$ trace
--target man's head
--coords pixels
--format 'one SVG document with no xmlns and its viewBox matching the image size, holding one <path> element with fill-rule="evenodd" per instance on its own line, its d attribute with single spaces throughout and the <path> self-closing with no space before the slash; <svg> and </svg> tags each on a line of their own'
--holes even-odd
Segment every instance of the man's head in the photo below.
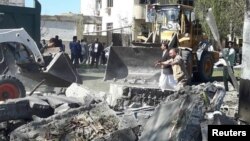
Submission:
<svg viewBox="0 0 250 141">
<path fill-rule="evenodd" d="M 163 50 L 164 50 L 168 49 L 168 41 L 167 43 L 166 41 L 162 43 L 161 48 Z"/>
<path fill-rule="evenodd" d="M 96 37 L 95 42 L 98 42 L 100 40 L 97 38 Z"/>
<path fill-rule="evenodd" d="M 174 48 L 170 49 L 169 54 L 169 55 L 171 58 L 175 58 L 177 54 L 178 50 L 179 49 Z"/>
<path fill-rule="evenodd" d="M 231 48 L 233 44 L 233 42 L 231 41 L 228 42 L 228 47 Z"/>
<path fill-rule="evenodd" d="M 77 36 L 73 36 L 73 41 L 77 41 Z"/>
<path fill-rule="evenodd" d="M 175 21 L 176 19 L 175 15 L 173 13 L 171 16 L 171 21 Z"/>
<path fill-rule="evenodd" d="M 55 39 L 58 40 L 59 38 L 58 34 L 57 36 L 56 34 Z"/>
</svg>

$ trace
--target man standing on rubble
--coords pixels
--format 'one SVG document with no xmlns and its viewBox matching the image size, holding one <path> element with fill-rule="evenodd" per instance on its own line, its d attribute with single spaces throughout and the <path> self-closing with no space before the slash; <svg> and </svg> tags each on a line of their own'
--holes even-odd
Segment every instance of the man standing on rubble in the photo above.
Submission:
<svg viewBox="0 0 250 141">
<path fill-rule="evenodd" d="M 178 49 L 174 48 L 171 48 L 169 52 L 169 56 L 172 58 L 168 60 L 163 62 L 160 62 L 160 65 L 168 66 L 170 65 L 172 66 L 174 79 L 177 81 L 177 85 L 176 88 L 177 90 L 181 88 L 182 87 L 184 87 L 187 83 L 188 77 L 184 62 L 182 58 L 178 53 L 177 55 Z"/>
<path fill-rule="evenodd" d="M 174 80 L 172 67 L 169 65 L 161 65 L 161 74 L 159 80 L 159 86 L 161 89 L 163 91 L 167 89 L 174 89 L 177 84 L 178 83 Z M 168 60 L 171 59 L 169 55 L 168 48 L 168 44 L 167 42 L 163 42 L 161 46 L 161 48 L 163 52 L 161 60 L 157 61 L 158 62 L 154 65 L 157 66 L 160 64 L 160 63 Z"/>
</svg>

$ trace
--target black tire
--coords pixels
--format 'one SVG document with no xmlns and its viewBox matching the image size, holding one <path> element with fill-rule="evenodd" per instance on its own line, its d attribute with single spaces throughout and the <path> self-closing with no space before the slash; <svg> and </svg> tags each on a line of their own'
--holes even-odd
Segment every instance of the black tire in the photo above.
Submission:
<svg viewBox="0 0 250 141">
<path fill-rule="evenodd" d="M 12 99 L 16 98 L 25 97 L 26 93 L 25 88 L 21 81 L 14 77 L 7 75 L 1 75 L 0 78 L 0 101 L 2 101 L 8 99 Z"/>
<path fill-rule="evenodd" d="M 199 62 L 198 69 L 198 75 L 199 81 L 206 82 L 211 80 L 212 78 L 213 71 L 214 61 L 212 54 L 206 51 L 205 53 L 204 51 Z"/>
</svg>

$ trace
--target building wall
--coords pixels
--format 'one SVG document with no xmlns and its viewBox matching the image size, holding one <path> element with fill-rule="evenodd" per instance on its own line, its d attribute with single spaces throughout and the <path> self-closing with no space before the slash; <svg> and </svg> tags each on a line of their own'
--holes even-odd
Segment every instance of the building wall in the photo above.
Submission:
<svg viewBox="0 0 250 141">
<path fill-rule="evenodd" d="M 24 7 L 25 5 L 25 0 L 0 0 L 0 4 L 5 5 L 19 6 Z"/>
<path fill-rule="evenodd" d="M 113 28 L 119 28 L 124 27 L 130 25 L 132 25 L 133 19 L 133 18 L 134 0 L 128 0 L 124 1 L 118 0 L 113 0 L 113 7 L 107 7 L 107 0 L 102 0 L 102 8 L 100 12 L 100 16 L 101 15 L 103 19 L 102 24 L 102 29 L 105 30 L 107 29 L 107 23 L 113 23 Z M 120 32 L 119 29 L 117 32 Z M 113 31 L 115 32 L 117 31 Z"/>
<path fill-rule="evenodd" d="M 81 11 L 80 9 L 81 14 L 89 16 L 100 16 L 100 12 L 101 4 L 97 2 L 102 0 L 81 0 Z M 84 28 L 83 33 L 89 35 L 96 35 L 96 33 L 90 33 L 92 32 L 96 32 L 98 28 L 97 28 L 95 24 L 87 24 L 83 26 L 85 27 Z"/>
<path fill-rule="evenodd" d="M 41 23 L 41 39 L 49 40 L 51 38 L 56 36 L 54 35 L 58 35 L 60 39 L 62 39 L 64 41 L 71 41 L 73 36 L 76 36 L 76 27 L 77 29 L 75 22 L 63 21 L 46 21 L 42 20 Z"/>
<path fill-rule="evenodd" d="M 81 14 L 90 16 L 94 16 L 96 13 L 96 0 L 81 0 L 81 11 L 80 9 Z"/>
</svg>

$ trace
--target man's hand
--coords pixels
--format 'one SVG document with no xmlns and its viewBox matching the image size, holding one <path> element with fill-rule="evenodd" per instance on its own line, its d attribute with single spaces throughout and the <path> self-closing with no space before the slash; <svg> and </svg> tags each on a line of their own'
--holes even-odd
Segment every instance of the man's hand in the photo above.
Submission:
<svg viewBox="0 0 250 141">
<path fill-rule="evenodd" d="M 156 62 L 155 65 L 156 68 L 158 66 L 161 65 L 161 62 Z"/>
<path fill-rule="evenodd" d="M 155 66 L 156 67 L 160 65 L 161 61 L 159 60 L 158 60 L 154 62 Z"/>
</svg>

